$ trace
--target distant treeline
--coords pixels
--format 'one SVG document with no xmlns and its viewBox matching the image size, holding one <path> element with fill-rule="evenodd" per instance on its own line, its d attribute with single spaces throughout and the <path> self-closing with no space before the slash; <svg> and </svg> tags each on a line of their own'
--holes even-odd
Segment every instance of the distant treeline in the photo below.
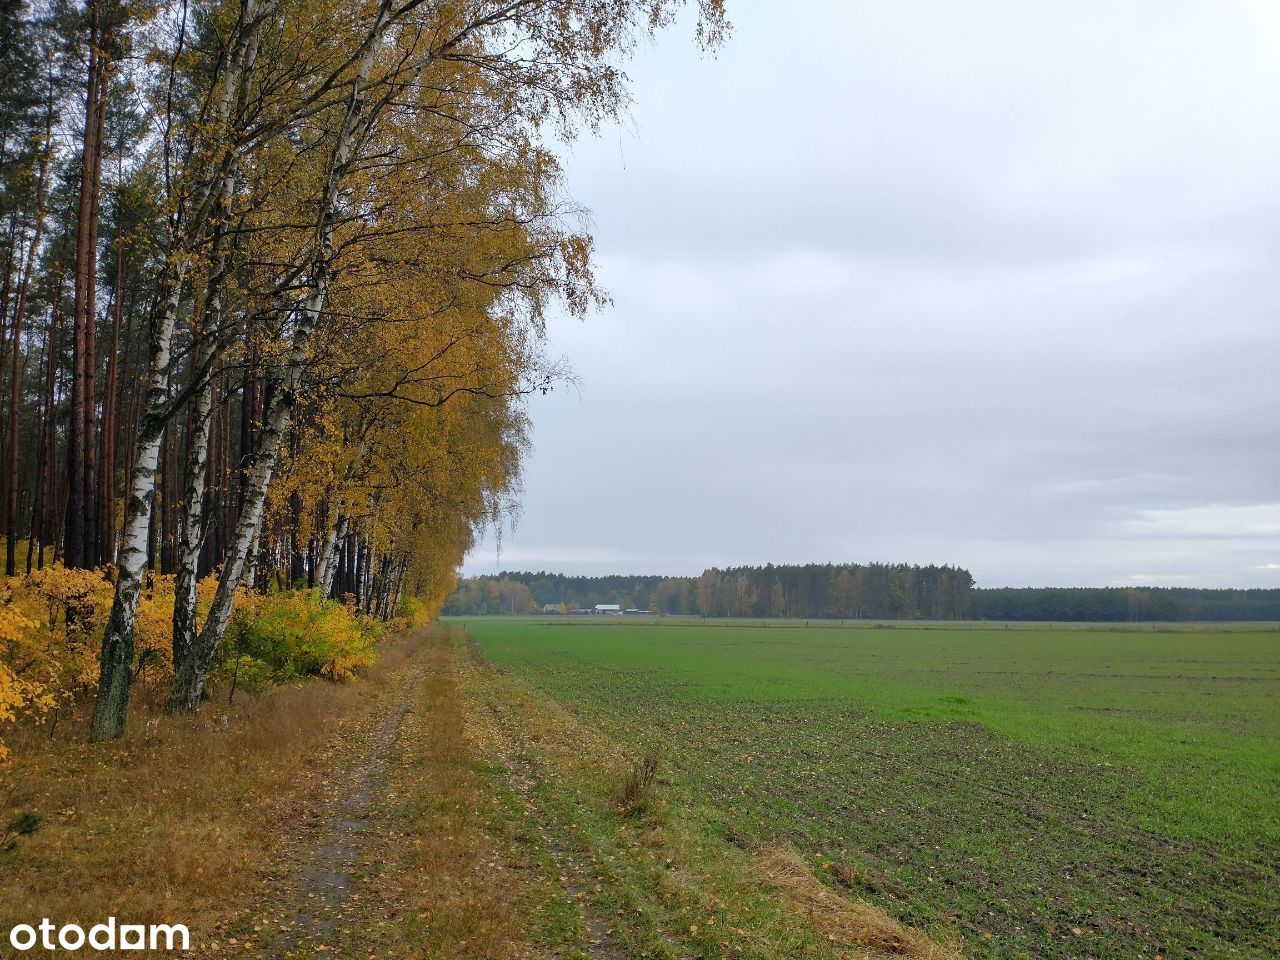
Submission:
<svg viewBox="0 0 1280 960">
<path fill-rule="evenodd" d="M 1280 620 L 1280 589 L 1203 589 L 1191 588 L 1113 587 L 1109 588 L 1001 588 L 974 589 L 969 616 L 975 619 L 1005 620 L 1118 622 L 1131 621 L 1249 621 Z"/>
<path fill-rule="evenodd" d="M 709 568 L 699 577 L 624 575 L 588 577 L 539 572 L 505 572 L 498 575 L 464 579 L 445 604 L 444 613 L 454 615 L 535 613 L 549 606 L 565 612 L 607 603 L 672 615 L 857 619 L 952 619 L 1114 622 L 1151 621 L 1280 621 L 1280 589 L 1243 590 L 1145 587 L 1079 588 L 975 588 L 969 571 L 959 567 L 873 564 Z"/>
<path fill-rule="evenodd" d="M 812 565 L 710 568 L 698 577 L 629 576 L 578 577 L 547 573 L 510 573 L 464 580 L 445 605 L 445 614 L 465 615 L 532 612 L 551 604 L 569 610 L 609 603 L 671 615 L 691 614 L 712 617 L 746 617 L 947 619 L 966 616 L 974 582 L 969 571 L 954 567 L 876 564 Z"/>
</svg>

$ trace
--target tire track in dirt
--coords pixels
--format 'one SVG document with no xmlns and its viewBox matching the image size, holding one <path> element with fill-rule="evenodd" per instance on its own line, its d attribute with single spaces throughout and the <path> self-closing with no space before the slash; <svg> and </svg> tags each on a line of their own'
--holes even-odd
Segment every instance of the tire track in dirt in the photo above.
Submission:
<svg viewBox="0 0 1280 960">
<path fill-rule="evenodd" d="M 632 960 L 631 956 L 615 939 L 612 927 L 605 918 L 592 908 L 589 895 L 591 886 L 601 882 L 591 865 L 573 853 L 566 845 L 555 839 L 555 826 L 536 801 L 536 788 L 544 778 L 535 760 L 531 758 L 511 719 L 502 715 L 494 703 L 485 703 L 493 734 L 490 744 L 495 759 L 505 770 L 507 783 L 522 800 L 539 828 L 539 834 L 543 839 L 543 849 L 556 868 L 557 878 L 568 897 L 578 905 L 585 928 L 585 938 L 578 948 L 593 960 Z"/>
<path fill-rule="evenodd" d="M 418 662 L 411 665 L 397 685 L 395 694 L 357 762 L 346 771 L 339 799 L 322 832 L 324 839 L 303 853 L 303 863 L 282 885 L 286 898 L 279 935 L 259 956 L 276 960 L 313 954 L 317 947 L 329 948 L 325 942 L 339 932 L 343 920 L 351 917 L 351 901 L 360 853 L 366 843 L 376 805 L 381 798 L 380 783 L 384 779 L 387 757 L 398 736 L 413 695 L 421 687 L 433 664 L 426 646 L 413 655 Z"/>
</svg>

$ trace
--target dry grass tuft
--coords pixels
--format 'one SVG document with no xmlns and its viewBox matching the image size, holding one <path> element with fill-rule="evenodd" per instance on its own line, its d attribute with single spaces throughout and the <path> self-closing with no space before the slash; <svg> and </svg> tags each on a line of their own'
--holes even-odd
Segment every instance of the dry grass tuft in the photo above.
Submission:
<svg viewBox="0 0 1280 960">
<path fill-rule="evenodd" d="M 913 960 L 964 960 L 956 948 L 936 943 L 925 934 L 900 923 L 869 903 L 840 896 L 817 880 L 802 857 L 789 847 L 770 847 L 759 852 L 754 859 L 754 865 L 768 883 L 780 892 L 795 912 L 808 916 L 819 933 L 842 945 L 861 948 L 877 956 L 885 955 Z"/>
<path fill-rule="evenodd" d="M 654 786 L 660 762 L 658 755 L 651 751 L 641 758 L 632 761 L 623 776 L 618 789 L 619 810 L 623 816 L 629 817 L 641 815 L 652 809 L 654 797 Z"/>
</svg>

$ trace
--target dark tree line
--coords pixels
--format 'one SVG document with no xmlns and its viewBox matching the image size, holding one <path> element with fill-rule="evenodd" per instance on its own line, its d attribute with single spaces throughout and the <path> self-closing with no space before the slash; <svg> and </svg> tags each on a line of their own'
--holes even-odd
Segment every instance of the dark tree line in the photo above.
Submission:
<svg viewBox="0 0 1280 960">
<path fill-rule="evenodd" d="M 761 567 L 710 568 L 698 577 L 626 576 L 576 577 L 558 574 L 506 572 L 494 578 L 476 578 L 462 583 L 445 605 L 446 614 L 470 615 L 513 611 L 492 599 L 499 591 L 483 582 L 523 583 L 529 590 L 535 607 L 560 603 L 570 609 L 591 607 L 599 603 L 614 603 L 670 615 L 698 615 L 709 617 L 877 618 L 944 619 L 966 616 L 974 581 L 968 571 L 955 567 L 894 564 L 769 565 Z"/>
<path fill-rule="evenodd" d="M 855 619 L 958 619 L 1051 622 L 1248 621 L 1280 620 L 1280 589 L 1245 590 L 1143 587 L 1103 588 L 977 588 L 967 570 L 946 566 L 812 564 L 708 569 L 698 577 L 619 575 L 589 577 L 540 572 L 509 572 L 464 580 L 446 602 L 445 614 L 470 615 L 531 612 L 549 604 L 574 609 L 614 603 L 667 615 L 699 615 L 707 617 L 775 617 Z M 514 594 L 513 585 L 527 588 L 528 598 Z"/>
<path fill-rule="evenodd" d="M 1120 588 L 999 588 L 974 590 L 971 615 L 978 619 L 1025 621 L 1125 622 L 1146 621 L 1255 621 L 1280 620 L 1280 589 L 1255 589 L 1245 590 L 1141 587 Z"/>
</svg>

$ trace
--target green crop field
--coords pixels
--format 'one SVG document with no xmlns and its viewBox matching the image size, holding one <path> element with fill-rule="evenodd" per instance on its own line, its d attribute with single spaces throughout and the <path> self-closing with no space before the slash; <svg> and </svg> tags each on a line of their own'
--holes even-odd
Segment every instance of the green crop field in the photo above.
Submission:
<svg viewBox="0 0 1280 960">
<path fill-rule="evenodd" d="M 1275 629 L 1016 629 L 978 625 L 861 627 L 617 621 L 462 618 L 486 656 L 520 682 L 558 701 L 630 750 L 661 753 L 673 809 L 727 843 L 790 842 L 811 859 L 821 875 L 913 924 L 959 935 L 970 957 L 1104 958 L 1279 957 L 1280 950 L 1280 632 Z"/>
</svg>

